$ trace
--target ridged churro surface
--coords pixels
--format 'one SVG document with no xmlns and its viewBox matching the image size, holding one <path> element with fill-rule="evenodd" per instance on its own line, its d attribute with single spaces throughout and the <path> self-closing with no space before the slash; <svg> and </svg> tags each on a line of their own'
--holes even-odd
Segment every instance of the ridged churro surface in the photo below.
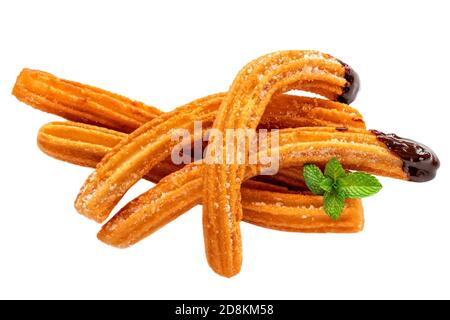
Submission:
<svg viewBox="0 0 450 320">
<path fill-rule="evenodd" d="M 42 111 L 58 115 L 69 120 L 98 125 L 124 132 L 131 132 L 144 123 L 160 115 L 162 112 L 155 108 L 127 98 L 123 96 L 90 86 L 71 81 L 60 79 L 48 73 L 36 70 L 24 69 L 19 75 L 13 90 L 13 94 L 18 99 Z"/>
</svg>

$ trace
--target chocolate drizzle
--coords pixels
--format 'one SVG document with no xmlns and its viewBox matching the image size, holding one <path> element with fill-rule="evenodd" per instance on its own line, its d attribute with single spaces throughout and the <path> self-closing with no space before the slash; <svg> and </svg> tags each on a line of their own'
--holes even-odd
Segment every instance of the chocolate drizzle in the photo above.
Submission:
<svg viewBox="0 0 450 320">
<path fill-rule="evenodd" d="M 388 134 L 375 130 L 371 130 L 377 137 L 379 141 L 383 142 L 387 146 L 389 150 L 398 155 L 403 161 L 403 169 L 408 175 L 410 181 L 419 182 L 425 182 L 431 180 L 436 176 L 436 172 L 440 165 L 440 162 L 436 154 L 428 147 L 422 144 L 412 140 L 400 137 L 394 134 Z"/>
<path fill-rule="evenodd" d="M 335 130 L 340 132 L 344 132 L 348 131 L 348 128 L 346 127 L 335 127 Z"/>
<path fill-rule="evenodd" d="M 345 63 L 340 60 L 337 60 L 345 67 L 345 73 L 344 77 L 348 81 L 342 91 L 341 95 L 337 97 L 337 101 L 342 103 L 349 104 L 355 100 L 357 95 L 360 88 L 360 81 L 359 76 L 356 71 L 352 69 L 349 65 Z"/>
</svg>

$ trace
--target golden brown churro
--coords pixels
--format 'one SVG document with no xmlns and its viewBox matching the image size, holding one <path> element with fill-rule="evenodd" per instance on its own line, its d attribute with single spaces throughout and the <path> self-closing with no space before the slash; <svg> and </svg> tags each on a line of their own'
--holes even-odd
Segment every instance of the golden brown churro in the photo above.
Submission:
<svg viewBox="0 0 450 320">
<path fill-rule="evenodd" d="M 341 219 L 334 221 L 330 219 L 323 210 L 321 197 L 317 196 L 261 190 L 246 187 L 244 182 L 242 189 L 243 221 L 268 228 L 283 231 L 320 233 L 333 232 L 357 232 L 362 230 L 364 222 L 362 206 L 360 200 L 348 199 Z M 153 189 L 132 201 L 115 216 L 103 226 L 97 237 L 101 240 L 110 245 L 120 248 L 125 248 L 134 244 L 158 230 L 168 223 L 172 221 L 188 210 L 201 202 L 201 179 L 190 180 L 189 182 L 183 181 L 185 177 L 194 178 L 198 175 L 187 172 L 191 167 L 180 170 L 184 172 L 179 184 L 175 190 L 172 184 L 177 178 L 172 176 L 170 181 L 163 181 Z M 150 205 L 148 209 L 143 208 Z M 198 166 L 194 170 L 202 167 Z"/>
<path fill-rule="evenodd" d="M 408 179 L 402 168 L 402 160 L 397 156 L 391 153 L 383 143 L 379 142 L 374 134 L 367 130 L 350 129 L 344 132 L 337 131 L 332 128 L 298 128 L 292 129 L 280 130 L 280 164 L 290 167 L 300 167 L 307 163 L 313 163 L 323 166 L 331 157 L 337 157 L 345 167 L 351 170 L 359 170 L 375 174 L 401 179 Z M 134 200 L 117 213 L 110 221 L 106 223 L 99 234 L 99 239 L 111 245 L 119 247 L 127 247 L 141 240 L 180 215 L 197 204 L 201 199 L 203 187 L 202 172 L 205 166 L 194 163 L 186 166 L 182 169 L 162 179 L 156 186 Z M 258 167 L 248 166 L 244 180 L 258 174 Z"/>
<path fill-rule="evenodd" d="M 155 187 L 132 201 L 102 227 L 98 235 L 99 239 L 107 244 L 121 248 L 125 248 L 138 242 L 172 221 L 188 210 L 201 202 L 202 192 L 201 165 L 192 164 L 162 179 Z M 339 232 L 356 232 L 362 229 L 363 225 L 362 207 L 360 202 L 347 201 L 347 205 L 345 210 L 347 216 L 342 223 L 338 220 L 336 224 L 331 221 L 325 222 L 326 215 L 322 208 L 317 204 L 320 197 L 310 195 L 292 194 L 263 190 L 263 195 L 254 189 L 247 188 L 244 182 L 243 189 L 247 193 L 242 199 L 244 205 L 249 208 L 248 216 L 244 210 L 244 220 L 259 225 L 265 224 L 265 227 L 278 230 L 304 232 Z M 266 215 L 260 221 L 255 216 L 255 207 Z"/>
<path fill-rule="evenodd" d="M 140 102 L 134 101 L 127 98 L 101 89 L 71 81 L 60 79 L 48 73 L 36 70 L 24 69 L 20 74 L 13 89 L 13 94 L 20 100 L 40 110 L 61 116 L 69 120 L 98 125 L 127 133 L 131 132 L 144 123 L 160 115 L 161 111 L 153 107 L 148 106 Z"/>
<path fill-rule="evenodd" d="M 352 233 L 361 231 L 364 224 L 364 216 L 360 199 L 347 199 L 345 208 L 340 218 L 336 221 L 329 218 L 325 213 L 323 209 L 323 200 L 321 196 L 270 192 L 263 190 L 254 190 L 246 188 L 242 188 L 243 221 L 267 228 L 283 231 L 287 231 L 311 233 L 323 233 L 327 232 L 340 233 Z"/>
<path fill-rule="evenodd" d="M 242 261 L 242 248 L 239 224 L 242 214 L 240 189 L 245 173 L 245 165 L 238 165 L 238 152 L 242 152 L 247 157 L 248 147 L 242 151 L 238 151 L 239 142 L 236 137 L 231 144 L 226 141 L 225 133 L 227 129 L 256 129 L 265 110 L 273 95 L 277 93 L 283 93 L 292 89 L 305 89 L 314 91 L 313 86 L 319 81 L 326 84 L 336 95 L 325 95 L 331 99 L 337 99 L 348 85 L 346 78 L 346 68 L 341 62 L 331 56 L 311 51 L 287 51 L 270 54 L 259 58 L 251 62 L 241 70 L 235 79 L 222 103 L 214 122 L 213 128 L 223 133 L 221 141 L 217 141 L 213 138 L 208 144 L 220 147 L 218 153 L 225 155 L 232 153 L 233 159 L 230 164 L 221 163 L 217 164 L 207 164 L 203 172 L 204 185 L 203 210 L 203 220 L 205 247 L 206 254 L 209 264 L 214 271 L 223 276 L 230 277 L 240 272 Z M 302 86 L 306 82 L 309 87 Z"/>
<path fill-rule="evenodd" d="M 76 122 L 67 121 L 65 122 L 54 122 L 44 125 L 39 131 L 37 140 L 39 148 L 45 153 L 50 156 L 60 160 L 78 165 L 94 168 L 109 151 L 121 141 L 127 137 L 127 134 L 121 133 L 113 130 Z M 296 190 L 307 190 L 302 181 L 298 180 L 298 175 L 301 174 L 300 169 L 285 169 L 280 171 L 277 175 L 273 176 L 273 181 L 246 181 L 247 186 L 251 184 L 252 188 L 259 189 L 264 185 L 264 190 L 278 191 Z M 169 158 L 157 164 L 150 172 L 145 175 L 146 179 L 156 183 L 164 177 L 182 168 L 184 165 L 175 165 Z M 295 170 L 297 173 L 297 179 L 285 180 L 285 176 L 293 173 Z M 283 184 L 278 183 L 279 180 L 283 180 Z M 280 174 L 280 179 L 276 178 Z"/>
<path fill-rule="evenodd" d="M 341 219 L 337 221 L 330 220 L 321 207 L 321 197 L 304 194 L 286 194 L 287 188 L 257 181 L 247 180 L 243 185 L 244 221 L 269 228 L 286 231 L 309 232 L 356 232 L 361 230 L 363 226 L 362 206 L 360 201 L 348 200 L 346 208 Z M 101 159 L 114 145 L 118 143 L 118 138 L 124 138 L 125 134 L 118 133 L 112 130 L 105 129 L 94 126 L 72 122 L 55 122 L 43 126 L 38 133 L 38 145 L 44 153 L 63 161 L 85 166 L 95 166 L 97 159 Z M 165 220 L 161 220 L 155 225 L 148 226 L 150 222 L 155 224 L 155 220 L 147 220 L 146 225 L 147 230 L 156 230 L 177 216 L 172 214 Z M 162 175 L 157 166 L 145 177 L 154 182 L 159 181 L 164 174 L 164 170 L 169 171 L 174 168 L 164 169 Z M 198 198 L 190 198 L 194 205 L 201 203 L 201 192 Z M 153 216 L 163 218 L 167 212 L 157 211 Z M 171 209 L 175 206 L 171 204 L 156 209 L 160 210 L 166 208 Z M 165 162 L 161 162 L 158 166 L 164 166 Z M 126 246 L 122 242 L 119 246 Z M 131 234 L 134 230 L 128 230 Z M 138 228 L 143 226 L 137 224 Z M 184 213 L 178 210 L 179 214 Z"/>
<path fill-rule="evenodd" d="M 62 79 L 43 71 L 24 69 L 19 75 L 13 89 L 13 94 L 18 99 L 42 111 L 58 115 L 68 120 L 95 125 L 120 131 L 125 133 L 129 133 L 164 113 L 157 109 L 108 91 L 76 82 Z M 345 104 L 319 99 L 287 95 L 280 95 L 273 98 L 267 109 L 267 113 L 260 122 L 264 128 L 285 128 L 303 126 L 336 126 L 364 128 L 364 123 L 359 112 Z M 214 113 L 203 112 L 208 116 L 206 125 L 213 120 L 221 101 L 225 96 L 224 92 L 199 99 L 206 108 L 211 108 Z M 179 109 L 183 112 L 193 112 L 196 107 L 195 103 L 189 103 L 186 109 Z M 212 97 L 216 98 L 210 105 L 203 103 Z M 196 111 L 202 113 L 201 109 Z"/>
<path fill-rule="evenodd" d="M 37 140 L 39 148 L 45 153 L 50 156 L 63 161 L 83 166 L 95 168 L 101 160 L 114 146 L 127 137 L 127 134 L 108 129 L 76 122 L 66 121 L 68 122 L 54 122 L 44 125 L 39 131 Z M 150 171 L 146 174 L 145 178 L 150 181 L 157 182 L 165 176 L 182 168 L 182 165 L 175 165 L 168 159 L 159 163 Z"/>
</svg>

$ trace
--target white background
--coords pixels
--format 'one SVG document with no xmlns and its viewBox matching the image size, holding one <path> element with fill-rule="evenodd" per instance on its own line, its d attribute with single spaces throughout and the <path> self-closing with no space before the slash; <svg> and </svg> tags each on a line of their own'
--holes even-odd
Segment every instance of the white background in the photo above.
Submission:
<svg viewBox="0 0 450 320">
<path fill-rule="evenodd" d="M 257 1 L 215 2 L 214 1 L 122 1 L 0 1 L 0 101 L 1 119 L 0 298 L 293 298 L 450 298 L 450 268 L 449 151 L 448 136 L 450 51 L 448 39 L 450 26 L 448 1 Z M 211 93 L 226 90 L 240 68 L 249 61 L 265 53 L 284 49 L 316 49 L 330 53 L 352 65 L 361 75 L 363 88 L 354 105 L 361 111 L 370 127 L 417 139 L 429 145 L 439 154 L 442 164 L 437 179 L 429 183 L 419 184 L 383 179 L 384 187 L 380 194 L 365 201 L 366 225 L 364 232 L 353 235 L 314 235 L 277 232 L 243 224 L 244 262 L 242 272 L 232 280 L 219 277 L 209 269 L 204 256 L 200 206 L 134 247 L 123 251 L 106 246 L 95 238 L 99 226 L 77 214 L 73 207 L 73 201 L 80 187 L 91 170 L 60 162 L 41 154 L 35 143 L 37 131 L 41 125 L 59 118 L 35 110 L 17 101 L 10 93 L 16 77 L 23 67 L 45 70 L 61 77 L 95 85 L 148 103 L 167 111 L 186 102 Z M 119 206 L 150 187 L 150 183 L 140 182 Z"/>
</svg>

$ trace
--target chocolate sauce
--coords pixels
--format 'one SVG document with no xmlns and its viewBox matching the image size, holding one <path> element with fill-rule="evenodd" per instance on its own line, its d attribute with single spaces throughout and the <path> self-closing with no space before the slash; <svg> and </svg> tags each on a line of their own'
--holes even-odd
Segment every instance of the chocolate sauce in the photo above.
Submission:
<svg viewBox="0 0 450 320">
<path fill-rule="evenodd" d="M 387 146 L 389 150 L 398 155 L 403 161 L 403 169 L 408 175 L 410 181 L 419 182 L 425 182 L 431 180 L 436 176 L 436 172 L 440 165 L 440 162 L 436 154 L 428 147 L 422 144 L 412 140 L 400 137 L 394 134 L 388 134 L 375 130 L 371 130 L 377 137 L 379 141 L 383 142 Z"/>
<path fill-rule="evenodd" d="M 348 131 L 348 128 L 346 127 L 336 127 L 335 130 L 340 132 L 344 132 Z"/>
<path fill-rule="evenodd" d="M 337 101 L 342 103 L 349 104 L 353 102 L 356 98 L 357 95 L 360 88 L 360 81 L 359 76 L 356 71 L 351 68 L 350 66 L 343 62 L 339 60 L 338 61 L 344 66 L 345 70 L 345 74 L 344 76 L 347 81 L 342 93 L 337 99 Z"/>
</svg>

